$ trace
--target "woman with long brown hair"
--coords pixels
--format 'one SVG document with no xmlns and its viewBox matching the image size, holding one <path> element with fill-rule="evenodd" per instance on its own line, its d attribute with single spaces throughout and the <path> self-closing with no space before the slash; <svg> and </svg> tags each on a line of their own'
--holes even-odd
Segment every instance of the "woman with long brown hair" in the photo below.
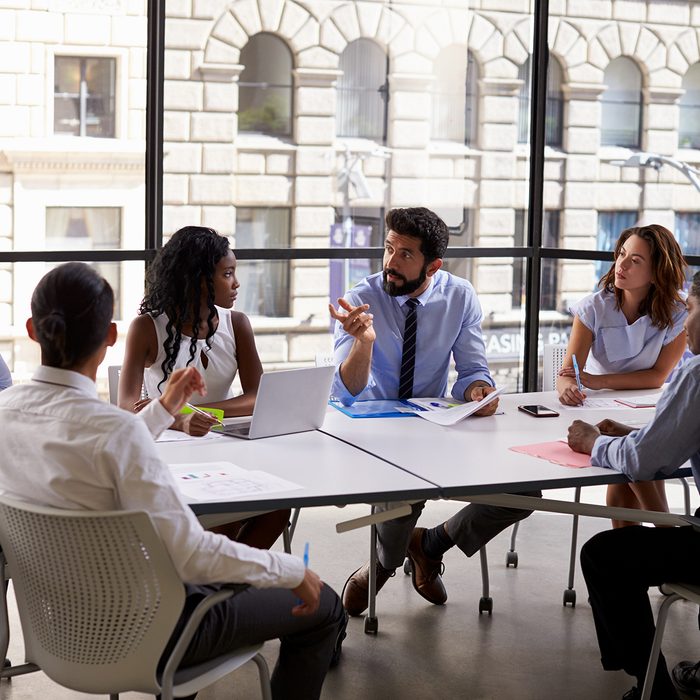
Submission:
<svg viewBox="0 0 700 700">
<path fill-rule="evenodd" d="M 623 231 L 615 246 L 613 267 L 600 279 L 600 290 L 586 297 L 573 308 L 574 319 L 566 354 L 557 384 L 561 404 L 582 405 L 586 394 L 578 389 L 573 366 L 573 355 L 578 361 L 581 385 L 589 389 L 652 389 L 661 387 L 682 356 L 686 346 L 683 325 L 687 313 L 682 293 L 686 265 L 679 246 L 672 233 L 660 224 L 628 228 Z M 663 481 L 609 485 L 607 495 L 607 505 L 662 511 L 668 510 Z M 613 521 L 614 528 L 630 524 L 624 521 Z"/>
</svg>

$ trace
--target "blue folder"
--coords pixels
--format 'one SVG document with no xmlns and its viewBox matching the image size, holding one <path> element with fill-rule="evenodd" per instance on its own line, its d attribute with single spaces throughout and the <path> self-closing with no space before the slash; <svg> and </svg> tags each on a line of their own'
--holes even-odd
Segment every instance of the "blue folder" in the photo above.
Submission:
<svg viewBox="0 0 700 700">
<path fill-rule="evenodd" d="M 400 418 L 409 418 L 414 417 L 413 413 L 402 412 L 397 409 L 401 408 L 405 408 L 409 407 L 414 410 L 425 410 L 407 401 L 401 400 L 368 400 L 356 402 L 350 406 L 345 406 L 341 402 L 330 400 L 329 404 L 346 415 L 352 418 L 381 418 L 385 417 Z"/>
</svg>

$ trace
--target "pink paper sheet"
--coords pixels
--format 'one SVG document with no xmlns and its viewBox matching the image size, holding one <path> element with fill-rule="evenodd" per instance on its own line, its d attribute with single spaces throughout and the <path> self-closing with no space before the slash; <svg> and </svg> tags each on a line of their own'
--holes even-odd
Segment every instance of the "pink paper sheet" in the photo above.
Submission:
<svg viewBox="0 0 700 700">
<path fill-rule="evenodd" d="M 543 442 L 542 443 L 511 447 L 510 450 L 543 459 L 562 466 L 576 468 L 591 467 L 591 461 L 590 455 L 575 452 L 565 443 L 561 441 Z"/>
</svg>

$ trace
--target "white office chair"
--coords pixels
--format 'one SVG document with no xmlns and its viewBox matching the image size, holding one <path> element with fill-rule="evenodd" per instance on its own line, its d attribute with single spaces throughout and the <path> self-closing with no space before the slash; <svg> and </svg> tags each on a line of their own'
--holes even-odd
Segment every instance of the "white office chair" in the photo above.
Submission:
<svg viewBox="0 0 700 700">
<path fill-rule="evenodd" d="M 662 587 L 667 596 L 659 610 L 656 625 L 656 630 L 649 659 L 643 688 L 640 700 L 650 700 L 652 688 L 662 641 L 670 607 L 679 600 L 685 600 L 700 606 L 700 586 L 679 583 L 667 584 Z"/>
<path fill-rule="evenodd" d="M 9 564 L 24 636 L 26 661 L 36 665 L 58 684 L 84 693 L 107 694 L 115 700 L 121 692 L 136 691 L 161 695 L 166 700 L 195 693 L 251 660 L 258 666 L 263 699 L 272 698 L 267 664 L 259 652 L 261 645 L 241 649 L 180 671 L 178 666 L 195 631 L 208 609 L 235 594 L 233 588 L 223 589 L 205 598 L 196 608 L 179 637 L 160 675 L 158 665 L 184 605 L 185 589 L 147 513 L 71 511 L 37 506 L 0 497 L 0 542 Z"/>
</svg>

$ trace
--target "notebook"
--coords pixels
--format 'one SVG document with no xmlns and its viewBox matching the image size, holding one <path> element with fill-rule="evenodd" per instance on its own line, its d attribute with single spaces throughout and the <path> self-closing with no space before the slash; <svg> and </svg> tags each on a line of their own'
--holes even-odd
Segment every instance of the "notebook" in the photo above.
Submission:
<svg viewBox="0 0 700 700">
<path fill-rule="evenodd" d="M 215 426 L 211 431 L 232 437 L 247 439 L 255 439 L 318 429 L 322 426 L 335 370 L 335 366 L 323 366 L 264 373 L 261 378 L 251 421 L 222 426 Z"/>
</svg>

